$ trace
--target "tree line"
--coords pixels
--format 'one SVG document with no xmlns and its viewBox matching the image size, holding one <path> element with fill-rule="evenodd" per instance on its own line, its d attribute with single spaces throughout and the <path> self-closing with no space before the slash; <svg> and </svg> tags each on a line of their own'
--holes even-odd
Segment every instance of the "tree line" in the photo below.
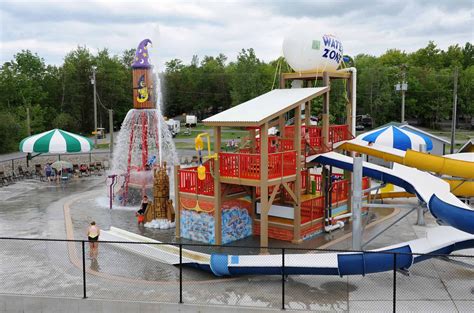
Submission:
<svg viewBox="0 0 474 313">
<path fill-rule="evenodd" d="M 15 55 L 11 61 L 3 63 L 0 69 L 0 152 L 17 151 L 19 141 L 27 135 L 26 108 L 30 111 L 32 135 L 56 127 L 89 136 L 93 128 L 93 87 L 91 83 L 92 67 L 96 66 L 99 126 L 107 127 L 107 109 L 114 109 L 115 126 L 118 128 L 132 104 L 132 74 L 131 65 L 135 50 L 130 48 L 119 55 L 111 55 L 106 48 L 94 54 L 87 47 L 78 47 L 66 55 L 62 65 L 48 65 L 39 55 L 28 50 L 23 50 Z M 403 72 L 409 85 L 406 95 L 406 118 L 418 120 L 424 126 L 437 127 L 438 123 L 450 117 L 453 97 L 454 71 L 458 70 L 458 116 L 469 119 L 474 116 L 473 92 L 474 72 L 474 47 L 468 42 L 464 46 L 452 45 L 446 50 L 439 49 L 432 41 L 427 46 L 412 53 L 392 49 L 377 57 L 363 54 L 352 57 L 346 66 L 355 66 L 358 71 L 357 94 L 358 114 L 370 114 L 377 125 L 400 119 L 400 94 L 395 91 L 394 85 L 401 81 Z M 169 117 L 185 114 L 195 114 L 201 119 L 248 100 L 279 86 L 279 73 L 292 71 L 282 57 L 267 63 L 257 57 L 252 48 L 240 50 L 236 59 L 229 62 L 225 55 L 194 57 L 188 65 L 181 59 L 173 59 L 166 63 L 162 78 L 162 86 L 164 114 Z M 346 97 L 344 81 L 338 80 L 331 83 L 331 120 L 336 123 L 344 121 Z M 313 104 L 316 113 L 320 109 L 321 103 L 318 98 Z"/>
</svg>

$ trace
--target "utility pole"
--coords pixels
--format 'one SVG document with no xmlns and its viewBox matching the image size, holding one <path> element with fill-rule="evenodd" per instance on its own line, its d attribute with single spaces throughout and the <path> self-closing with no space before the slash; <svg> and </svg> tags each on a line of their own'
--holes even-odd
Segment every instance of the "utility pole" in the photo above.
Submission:
<svg viewBox="0 0 474 313">
<path fill-rule="evenodd" d="M 401 115 L 401 123 L 404 123 L 405 121 L 405 90 L 403 87 L 403 86 L 405 83 L 405 78 L 406 72 L 405 74 L 405 70 L 403 67 L 402 74 L 402 86 L 401 90 L 402 94 L 402 98 Z"/>
<path fill-rule="evenodd" d="M 109 149 L 111 155 L 113 152 L 113 137 L 114 133 L 113 124 L 113 110 L 111 109 L 108 110 L 109 114 L 109 132 L 110 134 Z"/>
<path fill-rule="evenodd" d="M 459 68 L 455 67 L 454 72 L 454 78 L 453 99 L 453 103 L 452 120 L 451 141 L 450 153 L 452 154 L 454 153 L 455 141 L 456 124 L 457 120 L 457 94 L 458 74 L 458 69 Z"/>
<path fill-rule="evenodd" d="M 408 85 L 406 81 L 406 65 L 404 64 L 401 66 L 402 74 L 401 73 L 402 78 L 401 83 L 396 84 L 395 86 L 395 90 L 397 91 L 401 91 L 402 98 L 401 109 L 401 123 L 404 123 L 405 121 L 405 93 L 407 90 Z"/>
<path fill-rule="evenodd" d="M 31 124 L 30 115 L 30 111 L 29 107 L 26 108 L 27 122 L 27 132 L 28 136 L 31 136 Z"/>
<path fill-rule="evenodd" d="M 91 80 L 91 82 L 93 85 L 93 89 L 94 107 L 94 146 L 97 147 L 97 106 L 96 87 L 96 71 L 97 67 L 96 66 L 92 66 L 92 70 L 93 76 Z"/>
</svg>

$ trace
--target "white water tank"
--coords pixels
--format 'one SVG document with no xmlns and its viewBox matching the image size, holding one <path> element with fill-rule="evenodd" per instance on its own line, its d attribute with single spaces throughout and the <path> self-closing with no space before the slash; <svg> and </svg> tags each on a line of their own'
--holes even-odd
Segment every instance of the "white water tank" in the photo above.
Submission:
<svg viewBox="0 0 474 313">
<path fill-rule="evenodd" d="M 331 34 L 316 31 L 312 31 L 307 28 L 301 26 L 291 31 L 284 39 L 283 44 L 283 53 L 286 60 L 291 67 L 297 72 L 311 72 L 336 71 L 343 59 L 343 46 L 340 40 L 335 36 Z"/>
</svg>

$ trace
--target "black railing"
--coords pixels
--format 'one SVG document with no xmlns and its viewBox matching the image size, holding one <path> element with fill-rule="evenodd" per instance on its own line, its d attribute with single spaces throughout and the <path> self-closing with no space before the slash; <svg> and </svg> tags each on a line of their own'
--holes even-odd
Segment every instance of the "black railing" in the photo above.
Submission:
<svg viewBox="0 0 474 313">
<path fill-rule="evenodd" d="M 163 243 L 108 241 L 99 241 L 98 258 L 86 258 L 89 248 L 88 241 L 32 238 L 0 238 L 0 282 L 0 294 L 24 294 L 63 297 L 114 299 L 212 305 L 263 306 L 276 309 L 331 310 L 349 310 L 349 303 L 356 302 L 358 310 L 395 311 L 400 303 L 399 311 L 411 310 L 432 311 L 437 307 L 423 307 L 428 301 L 435 306 L 443 302 L 442 311 L 449 307 L 448 302 L 456 306 L 457 301 L 474 301 L 472 290 L 474 278 L 474 255 L 414 254 L 409 253 L 295 248 L 290 247 L 262 249 L 256 246 L 226 245 L 219 246 L 196 243 Z M 393 261 L 386 272 L 341 277 L 337 276 L 299 275 L 292 274 L 290 257 L 297 253 L 299 258 L 309 257 L 316 261 L 322 252 L 380 254 L 389 255 Z M 221 253 L 232 255 L 259 255 L 263 250 L 267 253 L 281 256 L 281 264 L 277 264 L 278 272 L 273 275 L 250 275 L 233 278 L 217 277 L 210 273 L 198 270 L 182 261 L 194 252 Z M 150 246 L 161 247 L 174 257 L 174 266 L 157 262 L 150 254 Z M 426 259 L 419 263 L 412 264 L 408 269 L 398 267 L 397 257 Z M 281 287 L 281 297 L 276 293 Z"/>
</svg>

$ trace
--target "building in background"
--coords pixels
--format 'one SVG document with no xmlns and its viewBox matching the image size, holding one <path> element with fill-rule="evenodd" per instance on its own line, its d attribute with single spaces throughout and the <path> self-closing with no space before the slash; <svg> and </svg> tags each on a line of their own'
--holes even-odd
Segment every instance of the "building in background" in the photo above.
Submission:
<svg viewBox="0 0 474 313">
<path fill-rule="evenodd" d="M 470 138 L 458 151 L 458 153 L 467 153 L 469 152 L 474 153 L 474 138 Z"/>
</svg>

